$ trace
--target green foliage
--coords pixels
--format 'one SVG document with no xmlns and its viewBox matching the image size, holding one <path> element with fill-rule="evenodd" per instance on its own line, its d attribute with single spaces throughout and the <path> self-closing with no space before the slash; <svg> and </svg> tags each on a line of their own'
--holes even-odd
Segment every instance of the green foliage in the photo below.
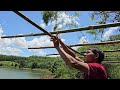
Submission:
<svg viewBox="0 0 120 90">
<path fill-rule="evenodd" d="M 14 67 L 16 63 L 17 64 L 19 63 L 9 61 L 0 61 L 0 66 L 10 67 Z"/>
<path fill-rule="evenodd" d="M 89 30 L 86 32 L 92 34 L 96 35 L 98 33 L 94 31 L 96 30 Z"/>
<path fill-rule="evenodd" d="M 47 25 L 49 21 L 57 20 L 58 17 L 57 12 L 58 11 L 42 11 L 43 18 L 42 18 L 46 25 Z"/>
<path fill-rule="evenodd" d="M 56 76 L 53 78 L 66 79 L 75 79 L 80 78 L 82 77 L 77 77 L 76 73 L 77 74 L 78 74 L 78 70 L 75 69 L 71 67 L 65 65 L 65 63 L 60 59 L 59 61 L 55 61 L 49 70 Z"/>
<path fill-rule="evenodd" d="M 113 35 L 109 37 L 110 42 L 111 41 L 120 40 L 120 34 L 116 34 L 118 35 Z"/>
<path fill-rule="evenodd" d="M 38 66 L 37 63 L 38 62 L 33 62 L 31 68 L 32 69 L 36 68 Z"/>
<path fill-rule="evenodd" d="M 19 64 L 15 64 L 15 67 L 19 66 L 17 65 Z"/>
<path fill-rule="evenodd" d="M 19 68 L 24 68 L 26 64 L 25 61 L 21 60 L 19 62 Z"/>
<path fill-rule="evenodd" d="M 6 66 L 11 67 L 12 64 L 12 67 L 26 68 L 30 68 L 32 69 L 37 68 L 42 69 L 46 69 L 50 71 L 51 71 L 52 74 L 55 75 L 55 78 L 59 78 L 63 79 L 62 78 L 66 79 L 77 78 L 76 75 L 78 72 L 78 71 L 73 69 L 73 68 L 66 66 L 60 57 L 54 58 L 56 57 L 48 57 L 34 56 L 26 57 L 28 58 L 20 57 L 17 58 L 13 56 L 9 56 L 4 55 L 4 58 L 3 56 L 1 63 L 0 61 L 1 66 Z M 9 57 L 9 58 L 12 57 L 10 61 L 10 58 L 9 61 L 4 61 Z M 13 57 L 13 61 L 12 59 Z"/>
<path fill-rule="evenodd" d="M 112 22 L 120 22 L 120 11 L 94 11 L 90 13 L 91 17 L 90 15 L 90 20 L 94 21 L 98 24 L 104 24 Z M 101 42 L 103 33 L 106 31 L 102 28 L 101 29 L 95 30 L 91 32 L 91 31 L 86 32 L 89 33 L 95 37 L 94 39 L 99 37 L 99 41 L 100 40 Z M 98 36 L 102 36 L 101 37 L 100 37 Z M 96 32 L 96 33 L 95 34 L 95 32 Z"/>
<path fill-rule="evenodd" d="M 13 63 L 10 65 L 13 66 Z"/>
<path fill-rule="evenodd" d="M 92 20 L 93 22 L 94 18 L 94 15 L 92 14 L 90 18 L 90 20 Z"/>
<path fill-rule="evenodd" d="M 110 22 L 119 22 L 120 20 L 120 11 L 93 11 L 91 14 L 91 19 L 93 16 L 95 21 L 96 19 L 100 21 L 98 22 L 105 22 L 103 23 Z"/>
<path fill-rule="evenodd" d="M 94 36 L 94 38 L 92 39 L 97 40 L 97 36 L 99 32 L 97 31 L 99 30 L 90 29 L 92 30 L 85 31 L 88 33 Z"/>
<path fill-rule="evenodd" d="M 114 63 L 116 64 L 104 64 L 105 68 L 106 68 L 107 74 L 109 79 L 120 79 L 120 64 L 118 63 Z"/>
<path fill-rule="evenodd" d="M 2 62 L 1 64 L 0 62 L 0 66 L 3 66 Z"/>
</svg>

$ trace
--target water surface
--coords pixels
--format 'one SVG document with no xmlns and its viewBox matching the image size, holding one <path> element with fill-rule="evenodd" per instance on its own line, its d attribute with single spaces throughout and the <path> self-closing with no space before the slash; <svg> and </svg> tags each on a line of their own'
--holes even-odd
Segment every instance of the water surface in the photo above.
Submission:
<svg viewBox="0 0 120 90">
<path fill-rule="evenodd" d="M 4 68 L 0 68 L 0 79 L 40 79 L 40 72 L 38 72 L 31 70 L 24 70 L 18 69 Z"/>
</svg>

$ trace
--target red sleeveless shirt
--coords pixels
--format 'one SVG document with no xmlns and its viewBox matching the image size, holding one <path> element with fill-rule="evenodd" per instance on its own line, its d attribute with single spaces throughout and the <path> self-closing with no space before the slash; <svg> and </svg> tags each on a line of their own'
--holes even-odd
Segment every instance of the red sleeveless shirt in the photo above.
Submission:
<svg viewBox="0 0 120 90">
<path fill-rule="evenodd" d="M 89 67 L 88 73 L 85 73 L 84 75 L 84 79 L 107 79 L 107 74 L 105 69 L 103 65 L 99 63 L 88 63 L 88 67 Z"/>
</svg>

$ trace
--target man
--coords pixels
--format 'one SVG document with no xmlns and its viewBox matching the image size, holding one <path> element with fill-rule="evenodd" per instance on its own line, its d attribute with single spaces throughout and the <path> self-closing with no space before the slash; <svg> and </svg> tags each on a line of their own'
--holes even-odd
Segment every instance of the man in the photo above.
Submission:
<svg viewBox="0 0 120 90">
<path fill-rule="evenodd" d="M 56 36 L 52 36 L 51 38 L 51 42 L 52 40 L 55 48 L 56 48 L 60 55 L 67 65 L 69 65 L 75 68 L 84 72 L 84 79 L 107 79 L 107 76 L 106 71 L 104 67 L 101 63 L 102 62 L 104 58 L 104 54 L 99 50 L 95 48 L 91 48 L 86 51 L 85 56 L 85 60 L 79 59 L 81 58 L 76 57 L 75 53 L 68 48 L 62 41 L 61 39 Z"/>
</svg>

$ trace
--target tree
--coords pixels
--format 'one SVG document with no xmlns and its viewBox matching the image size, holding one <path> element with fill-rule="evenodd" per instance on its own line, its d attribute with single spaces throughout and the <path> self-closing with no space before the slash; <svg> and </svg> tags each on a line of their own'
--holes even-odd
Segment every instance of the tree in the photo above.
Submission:
<svg viewBox="0 0 120 90">
<path fill-rule="evenodd" d="M 91 14 L 91 20 L 99 19 L 97 20 L 100 20 L 96 23 L 103 24 L 104 24 L 108 22 L 120 22 L 120 11 L 93 11 Z"/>
<path fill-rule="evenodd" d="M 64 27 L 64 29 L 70 27 L 70 28 L 73 27 L 78 27 L 79 25 L 80 24 L 76 21 L 80 18 L 77 17 L 81 16 L 79 14 L 79 12 L 72 12 L 71 14 L 67 14 L 70 12 L 62 11 L 42 11 L 41 13 L 43 17 L 42 16 L 43 21 L 47 26 L 49 22 L 50 24 L 50 21 L 53 25 L 53 29 L 54 31 L 58 30 L 62 30 Z"/>
<path fill-rule="evenodd" d="M 19 60 L 19 68 L 23 68 L 27 65 L 26 64 L 24 60 Z"/>
<path fill-rule="evenodd" d="M 120 34 L 116 35 L 113 35 L 109 37 L 110 42 L 111 41 L 120 40 Z"/>
<path fill-rule="evenodd" d="M 120 11 L 94 11 L 90 13 L 90 18 L 92 21 L 96 21 L 97 24 L 103 24 L 116 22 L 120 22 Z M 86 31 L 89 33 L 96 36 L 94 37 L 96 38 L 98 34 L 101 34 L 100 41 L 102 38 L 102 36 L 105 31 L 104 28 L 102 28 L 97 30 L 92 31 L 94 30 Z M 120 31 L 120 30 L 119 29 L 119 31 Z"/>
<path fill-rule="evenodd" d="M 36 68 L 38 66 L 37 62 L 33 62 L 31 68 L 32 69 Z"/>
</svg>

